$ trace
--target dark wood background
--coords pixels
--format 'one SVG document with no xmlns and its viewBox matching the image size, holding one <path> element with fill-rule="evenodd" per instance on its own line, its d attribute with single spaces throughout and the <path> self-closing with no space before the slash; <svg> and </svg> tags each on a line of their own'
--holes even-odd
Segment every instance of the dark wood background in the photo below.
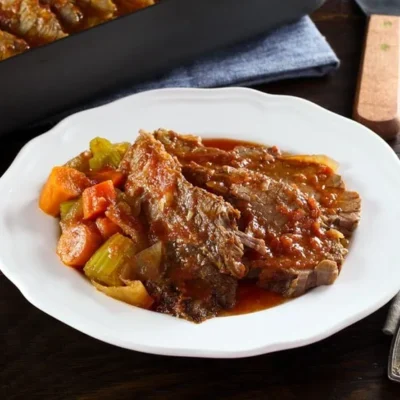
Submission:
<svg viewBox="0 0 400 400">
<path fill-rule="evenodd" d="M 59 322 L 32 306 L 0 272 L 0 399 L 76 399 L 87 400 L 132 398 L 137 399 L 202 399 L 206 398 L 233 399 L 277 399 L 356 400 L 400 399 L 400 385 L 388 380 L 386 372 L 390 339 L 381 332 L 387 311 L 388 305 L 363 320 L 327 339 L 306 347 L 247 359 L 219 360 L 161 357 L 123 350 L 95 340 Z M 341 68 L 331 76 L 323 78 L 302 79 L 271 84 L 258 87 L 262 91 L 300 96 L 342 115 L 351 117 L 354 96 L 365 28 L 366 18 L 352 1 L 340 0 L 328 0 L 326 4 L 311 16 L 341 59 Z M 10 143 L 0 147 L 0 174 L 4 172 L 24 143 L 39 132 L 30 131 L 10 136 Z M 400 140 L 390 143 L 400 155 Z"/>
</svg>

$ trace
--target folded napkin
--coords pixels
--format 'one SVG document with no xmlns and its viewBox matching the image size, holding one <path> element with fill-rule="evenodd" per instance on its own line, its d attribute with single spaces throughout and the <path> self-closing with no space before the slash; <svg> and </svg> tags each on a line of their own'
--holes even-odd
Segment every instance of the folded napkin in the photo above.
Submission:
<svg viewBox="0 0 400 400">
<path fill-rule="evenodd" d="M 46 129 L 72 113 L 104 104 L 134 93 L 157 88 L 180 87 L 192 87 L 207 88 L 229 86 L 247 86 L 285 79 L 304 77 L 317 77 L 325 75 L 339 67 L 339 61 L 332 49 L 308 16 L 306 16 L 295 22 L 241 44 L 217 51 L 188 64 L 179 67 L 155 79 L 130 86 L 110 96 L 97 99 L 78 108 L 59 114 L 34 125 L 33 127 Z"/>
<path fill-rule="evenodd" d="M 248 86 L 290 78 L 323 76 L 336 69 L 339 65 L 339 61 L 332 49 L 307 15 L 296 22 L 280 28 L 269 34 L 223 50 L 176 69 L 157 79 L 127 88 L 119 97 L 140 91 L 170 87 L 198 87 L 205 88 L 227 86 Z"/>
</svg>

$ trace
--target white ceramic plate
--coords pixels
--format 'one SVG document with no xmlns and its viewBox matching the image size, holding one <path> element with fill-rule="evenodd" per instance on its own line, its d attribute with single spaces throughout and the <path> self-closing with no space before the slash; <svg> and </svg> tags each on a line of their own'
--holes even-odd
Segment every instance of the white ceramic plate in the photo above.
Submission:
<svg viewBox="0 0 400 400">
<path fill-rule="evenodd" d="M 398 158 L 387 144 L 373 133 L 355 122 L 342 118 L 311 103 L 294 97 L 266 95 L 249 89 L 232 88 L 228 89 L 165 89 L 138 94 L 105 106 L 73 115 L 45 134 L 33 140 L 25 146 L 9 169 L 0 180 L 0 264 L 3 272 L 32 304 L 57 319 L 95 338 L 124 348 L 163 355 L 231 358 L 249 356 L 301 346 L 320 340 L 363 318 L 388 302 L 400 288 L 400 253 L 398 249 L 398 224 L 400 220 L 400 164 Z M 300 153 L 320 153 L 329 155 L 340 163 L 340 171 L 348 187 L 362 195 L 362 218 L 341 273 L 334 285 L 315 289 L 302 297 L 274 308 L 246 315 L 211 319 L 199 325 L 172 317 L 133 307 L 112 299 L 95 290 L 79 273 L 62 265 L 55 254 L 58 229 L 56 220 L 43 214 L 36 206 L 39 192 L 52 166 L 61 164 L 87 147 L 93 136 L 104 136 L 113 141 L 134 140 L 139 129 L 153 130 L 160 127 L 211 137 L 228 137 L 277 145 L 285 150 Z"/>
</svg>

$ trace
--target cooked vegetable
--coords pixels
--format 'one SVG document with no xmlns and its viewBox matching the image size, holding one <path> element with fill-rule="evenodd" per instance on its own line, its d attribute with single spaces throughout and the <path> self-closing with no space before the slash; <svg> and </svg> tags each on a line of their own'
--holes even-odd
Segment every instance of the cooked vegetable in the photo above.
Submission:
<svg viewBox="0 0 400 400">
<path fill-rule="evenodd" d="M 40 3 L 48 5 L 53 12 L 55 13 L 62 23 L 69 27 L 74 27 L 78 26 L 81 21 L 83 17 L 82 11 L 76 5 L 74 0 L 40 0 Z"/>
<path fill-rule="evenodd" d="M 120 154 L 122 158 L 123 157 L 129 148 L 131 144 L 128 142 L 122 142 L 118 143 L 114 143 L 113 146 Z"/>
<path fill-rule="evenodd" d="M 337 230 L 332 228 L 333 229 L 329 229 L 326 233 L 329 237 L 336 239 L 344 239 L 344 237 L 343 233 Z"/>
<path fill-rule="evenodd" d="M 83 221 L 83 209 L 82 198 L 80 197 L 81 198 L 77 199 L 70 209 L 66 215 L 61 217 L 60 222 L 60 223 L 62 230 L 63 230 L 72 225 L 72 224 L 76 224 Z"/>
<path fill-rule="evenodd" d="M 102 243 L 102 238 L 95 225 L 88 225 L 80 223 L 81 224 L 72 225 L 65 229 L 61 235 L 58 243 L 56 252 L 64 264 L 75 267 L 83 267 L 85 264 Z"/>
<path fill-rule="evenodd" d="M 141 198 L 140 196 L 134 197 L 129 196 L 124 192 L 123 191 L 116 188 L 117 196 L 117 204 L 121 203 L 126 203 L 128 204 L 130 208 L 131 214 L 132 215 L 136 217 L 139 215 L 141 208 Z"/>
<path fill-rule="evenodd" d="M 108 167 L 117 168 L 122 158 L 120 152 L 113 146 L 111 142 L 103 138 L 97 137 L 92 139 L 90 143 L 90 149 L 93 155 L 89 162 L 91 170 L 96 171 Z"/>
<path fill-rule="evenodd" d="M 41 5 L 38 0 L 0 0 L 0 28 L 5 30 L 17 36 L 22 38 L 31 45 L 43 45 L 68 36 L 63 30 L 56 16 L 51 12 L 49 8 Z"/>
<path fill-rule="evenodd" d="M 92 158 L 92 153 L 89 151 L 84 151 L 77 156 L 68 161 L 65 165 L 66 166 L 77 169 L 78 171 L 85 172 L 85 173 L 90 170 L 89 160 Z"/>
<path fill-rule="evenodd" d="M 77 3 L 82 6 L 87 7 L 92 10 L 106 14 L 114 14 L 116 10 L 117 10 L 115 5 L 112 0 L 77 0 Z"/>
<path fill-rule="evenodd" d="M 17 37 L 0 29 L 0 61 L 4 60 L 8 58 L 21 53 L 29 49 L 29 46 L 24 40 Z"/>
<path fill-rule="evenodd" d="M 116 192 L 111 179 L 98 184 L 85 189 L 82 195 L 83 207 L 83 213 L 85 219 L 93 219 L 97 217 L 106 211 L 107 207 L 112 204 L 116 202 Z"/>
<path fill-rule="evenodd" d="M 44 186 L 40 195 L 39 203 L 39 207 L 46 213 L 54 216 L 58 216 L 60 211 L 60 206 L 63 202 L 77 198 L 90 184 L 89 179 L 82 173 L 73 168 L 62 166 L 58 166 L 53 168 L 47 181 Z"/>
<path fill-rule="evenodd" d="M 53 42 L 70 34 L 82 31 L 105 22 L 154 4 L 158 0 L 118 0 L 116 5 L 113 0 L 0 0 L 0 61 L 24 52 L 30 48 Z"/>
<path fill-rule="evenodd" d="M 116 233 L 120 233 L 122 232 L 121 228 L 109 219 L 110 218 L 104 217 L 100 217 L 96 219 L 96 225 L 101 234 L 104 239 L 107 239 Z"/>
<path fill-rule="evenodd" d="M 125 267 L 122 276 L 125 278 L 157 281 L 161 276 L 163 271 L 162 270 L 161 265 L 163 254 L 163 246 L 161 240 L 152 246 L 142 251 L 135 256 L 133 262 Z"/>
<path fill-rule="evenodd" d="M 85 275 L 92 280 L 111 286 L 117 286 L 122 285 L 120 274 L 122 268 L 131 261 L 135 253 L 135 247 L 133 242 L 128 238 L 119 233 L 116 233 L 105 242 L 93 255 L 86 264 L 84 268 Z"/>
<path fill-rule="evenodd" d="M 60 216 L 61 220 L 65 220 L 72 207 L 79 201 L 77 200 L 70 200 L 60 204 Z"/>
<path fill-rule="evenodd" d="M 134 216 L 131 206 L 129 204 L 122 201 L 119 201 L 118 203 L 109 207 L 105 213 L 108 218 L 122 229 L 123 233 L 129 236 L 133 241 L 136 247 L 136 253 L 148 247 L 147 236 L 144 226 L 142 222 L 139 218 Z"/>
<path fill-rule="evenodd" d="M 107 295 L 113 298 L 121 301 L 141 308 L 148 309 L 151 307 L 154 302 L 152 298 L 148 293 L 142 282 L 138 281 L 127 281 L 127 286 L 112 287 L 104 286 L 100 284 L 93 280 L 92 283 L 98 290 Z"/>
<path fill-rule="evenodd" d="M 339 167 L 339 163 L 334 160 L 331 158 L 324 155 L 286 155 L 281 158 L 284 159 L 302 162 L 308 163 L 321 164 L 327 166 L 333 170 L 333 172 L 336 172 Z"/>
<path fill-rule="evenodd" d="M 107 168 L 99 171 L 91 171 L 86 174 L 89 178 L 91 180 L 96 184 L 105 181 L 110 180 L 112 181 L 114 186 L 116 187 L 120 187 L 124 184 L 125 180 L 125 175 L 120 171 L 111 168 Z"/>
</svg>

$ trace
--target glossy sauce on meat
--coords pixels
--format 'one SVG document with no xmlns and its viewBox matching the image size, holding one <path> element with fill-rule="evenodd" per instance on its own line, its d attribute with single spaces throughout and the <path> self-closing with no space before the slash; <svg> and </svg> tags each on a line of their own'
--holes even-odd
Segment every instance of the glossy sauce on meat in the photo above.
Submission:
<svg viewBox="0 0 400 400">
<path fill-rule="evenodd" d="M 220 316 L 230 316 L 250 313 L 267 309 L 281 304 L 287 300 L 281 294 L 266 290 L 258 287 L 255 280 L 243 280 L 238 283 L 236 304 L 232 310 L 225 310 L 220 313 Z M 227 139 L 220 139 L 215 138 L 211 139 L 203 139 L 202 142 L 205 146 L 217 148 L 227 151 L 233 150 L 235 147 L 240 146 L 253 147 L 258 145 L 256 143 Z M 247 256 L 258 253 L 248 251 Z"/>
<path fill-rule="evenodd" d="M 256 143 L 250 142 L 231 139 L 221 138 L 210 138 L 212 139 L 203 138 L 202 141 L 203 145 L 207 147 L 212 147 L 227 151 L 233 150 L 235 147 L 242 146 L 249 147 L 260 146 Z"/>
<path fill-rule="evenodd" d="M 298 297 L 313 287 L 332 284 L 336 280 L 348 251 L 348 243 L 360 219 L 361 199 L 357 192 L 346 190 L 344 181 L 336 172 L 339 164 L 325 155 L 292 154 L 282 152 L 277 147 L 219 138 L 204 141 L 198 136 L 187 134 L 182 135 L 170 130 L 160 129 L 153 134 L 161 141 L 169 153 L 177 157 L 182 165 L 185 178 L 193 184 L 222 197 L 240 212 L 238 224 L 240 231 L 247 235 L 242 239 L 245 249 L 243 261 L 249 271 L 247 278 L 258 279 L 257 284 L 264 289 L 280 293 L 287 297 Z"/>
<path fill-rule="evenodd" d="M 339 206 L 341 195 L 346 191 L 342 185 L 336 186 L 334 179 L 336 175 L 332 169 L 322 164 L 301 162 L 294 160 L 285 160 L 276 148 L 277 157 L 271 157 L 271 161 L 262 160 L 258 163 L 257 157 L 249 157 L 252 170 L 262 173 L 277 181 L 291 184 L 284 196 L 291 199 L 292 206 L 284 202 L 278 206 L 280 214 L 286 217 L 286 231 L 283 235 L 279 226 L 276 230 L 271 225 L 267 231 L 264 224 L 254 220 L 254 214 L 250 209 L 248 213 L 242 209 L 242 221 L 244 227 L 252 224 L 255 236 L 265 239 L 271 251 L 269 264 L 288 267 L 294 264 L 297 268 L 308 268 L 320 258 L 320 254 L 331 253 L 335 251 L 332 247 L 332 239 L 336 239 L 337 231 L 333 230 L 321 229 L 320 220 L 321 214 L 334 215 Z M 240 146 L 249 149 L 260 146 L 254 143 L 228 139 L 203 139 L 203 144 L 208 147 L 218 148 L 222 150 L 229 151 Z M 309 198 L 300 198 L 291 188 L 292 186 L 301 190 L 300 193 L 311 194 Z M 343 244 L 347 247 L 347 242 L 343 239 Z M 302 204 L 306 200 L 307 204 Z"/>
</svg>

